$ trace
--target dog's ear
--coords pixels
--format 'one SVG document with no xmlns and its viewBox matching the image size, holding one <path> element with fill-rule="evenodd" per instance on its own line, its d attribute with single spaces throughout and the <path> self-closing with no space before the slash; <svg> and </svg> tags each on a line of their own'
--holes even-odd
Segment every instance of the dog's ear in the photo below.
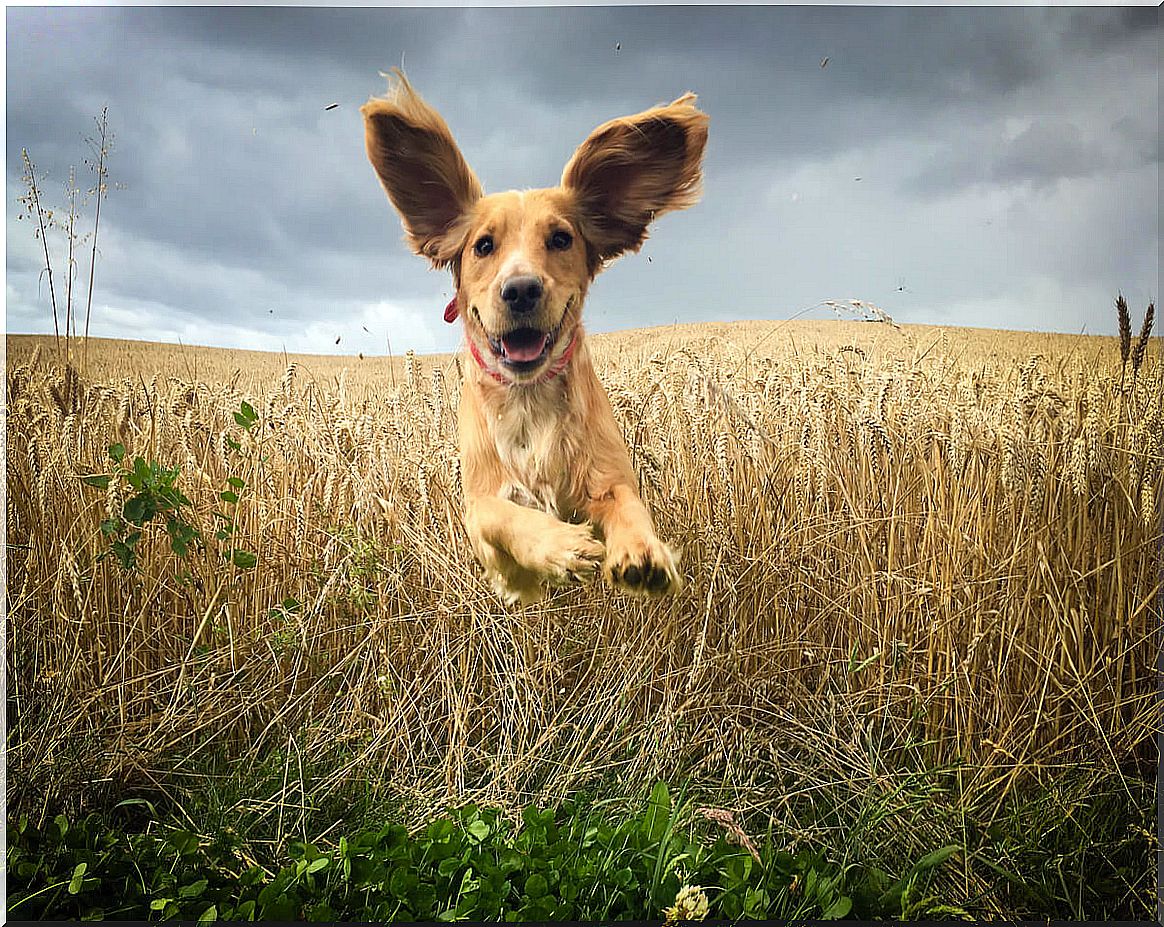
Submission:
<svg viewBox="0 0 1164 927">
<path fill-rule="evenodd" d="M 416 253 L 428 258 L 436 267 L 446 267 L 455 261 L 467 231 L 466 224 L 469 211 L 482 195 L 481 185 L 461 154 L 444 119 L 415 92 L 401 71 L 394 70 L 387 96 L 369 100 L 361 109 L 365 124 L 365 137 L 367 154 L 388 196 L 402 218 L 408 242 Z"/>
<path fill-rule="evenodd" d="M 666 212 L 691 206 L 699 199 L 701 188 L 701 162 L 707 139 L 709 117 L 695 107 L 695 94 L 688 93 L 668 105 L 655 107 L 636 115 L 616 119 L 599 126 L 578 148 L 563 172 L 562 186 L 575 195 L 583 235 L 590 249 L 591 273 L 596 273 L 601 264 L 626 251 L 637 251 L 647 236 L 647 227 L 654 218 Z"/>
</svg>

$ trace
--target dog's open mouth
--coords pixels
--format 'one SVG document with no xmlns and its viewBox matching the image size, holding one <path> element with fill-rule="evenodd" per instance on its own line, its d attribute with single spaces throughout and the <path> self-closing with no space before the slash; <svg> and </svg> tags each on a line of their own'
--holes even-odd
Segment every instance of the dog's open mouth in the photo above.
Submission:
<svg viewBox="0 0 1164 927">
<path fill-rule="evenodd" d="M 496 339 L 490 339 L 490 346 L 501 361 L 517 369 L 528 368 L 540 362 L 547 354 L 551 346 L 550 334 L 530 328 L 518 328 Z"/>
<path fill-rule="evenodd" d="M 548 332 L 526 327 L 518 328 L 498 337 L 488 336 L 488 342 L 493 353 L 504 366 L 517 372 L 531 371 L 537 367 L 548 357 L 554 346 L 561 327 L 560 323 L 553 331 Z"/>
</svg>

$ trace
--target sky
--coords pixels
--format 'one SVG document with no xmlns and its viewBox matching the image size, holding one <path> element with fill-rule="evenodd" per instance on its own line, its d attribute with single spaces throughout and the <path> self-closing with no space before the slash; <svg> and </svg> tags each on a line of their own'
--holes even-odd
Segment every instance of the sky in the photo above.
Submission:
<svg viewBox="0 0 1164 927">
<path fill-rule="evenodd" d="M 681 322 L 830 317 L 824 300 L 864 299 L 903 323 L 1112 334 L 1116 329 L 1113 299 L 1122 290 L 1136 319 L 1159 294 L 1159 20 L 1156 8 L 958 8 L 796 6 L 519 8 L 7 7 L 6 12 L 6 332 L 53 332 L 42 249 L 21 209 L 23 148 L 33 159 L 46 201 L 60 206 L 71 165 L 83 190 L 93 184 L 86 141 L 103 106 L 114 137 L 99 227 L 91 335 L 291 352 L 365 354 L 455 351 L 462 333 L 442 320 L 451 278 L 414 255 L 365 155 L 359 105 L 388 87 L 381 72 L 402 64 L 415 88 L 443 114 L 487 192 L 555 185 L 574 148 L 600 123 L 694 91 L 711 119 L 702 202 L 658 219 L 641 253 L 623 256 L 597 277 L 584 310 L 589 331 L 608 331 Z M 87 244 L 79 263 L 82 306 L 89 265 Z M 59 235 L 52 243 L 62 280 L 64 254 Z"/>
</svg>

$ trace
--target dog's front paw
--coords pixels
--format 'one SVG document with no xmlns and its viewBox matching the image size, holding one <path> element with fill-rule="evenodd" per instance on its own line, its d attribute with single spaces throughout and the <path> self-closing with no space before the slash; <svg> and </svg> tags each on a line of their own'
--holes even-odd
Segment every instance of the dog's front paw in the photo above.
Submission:
<svg viewBox="0 0 1164 927">
<path fill-rule="evenodd" d="M 635 594 L 663 595 L 677 592 L 681 584 L 678 570 L 679 554 L 670 547 L 652 535 L 644 537 L 631 535 L 607 540 L 607 556 L 604 566 L 605 577 L 613 584 Z"/>
<path fill-rule="evenodd" d="M 588 524 L 556 523 L 544 532 L 535 543 L 530 565 L 546 583 L 556 586 L 587 582 L 593 579 L 605 554 L 604 545 L 594 537 L 592 527 Z"/>
</svg>

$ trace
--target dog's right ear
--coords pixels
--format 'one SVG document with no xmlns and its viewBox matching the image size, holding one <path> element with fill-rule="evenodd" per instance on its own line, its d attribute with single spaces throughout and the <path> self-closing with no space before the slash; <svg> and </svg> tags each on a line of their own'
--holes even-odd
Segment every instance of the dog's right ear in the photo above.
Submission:
<svg viewBox="0 0 1164 927">
<path fill-rule="evenodd" d="M 389 198 L 401 216 L 409 244 L 416 253 L 428 258 L 437 267 L 447 267 L 456 259 L 467 233 L 468 214 L 483 192 L 480 184 L 461 154 L 444 119 L 415 92 L 401 71 L 394 70 L 386 97 L 370 99 L 360 110 L 364 118 L 367 154 Z"/>
</svg>

